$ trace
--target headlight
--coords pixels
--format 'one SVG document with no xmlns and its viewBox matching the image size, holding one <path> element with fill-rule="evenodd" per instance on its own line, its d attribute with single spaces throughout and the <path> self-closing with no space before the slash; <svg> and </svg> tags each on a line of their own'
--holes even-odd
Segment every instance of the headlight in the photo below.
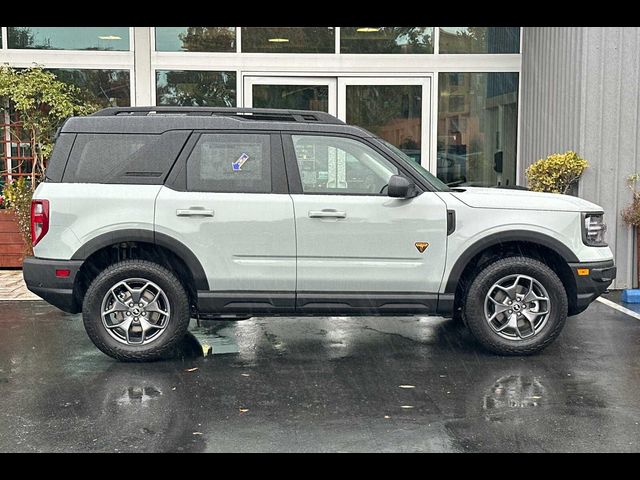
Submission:
<svg viewBox="0 0 640 480">
<path fill-rule="evenodd" d="M 583 213 L 582 235 L 583 243 L 589 246 L 607 246 L 605 239 L 605 235 L 607 228 L 604 222 L 602 213 Z"/>
</svg>

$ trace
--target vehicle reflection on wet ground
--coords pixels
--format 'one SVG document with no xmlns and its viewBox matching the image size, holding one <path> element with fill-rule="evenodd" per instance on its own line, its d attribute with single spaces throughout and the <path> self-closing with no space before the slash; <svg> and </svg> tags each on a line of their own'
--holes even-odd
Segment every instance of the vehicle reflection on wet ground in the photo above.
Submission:
<svg viewBox="0 0 640 480">
<path fill-rule="evenodd" d="M 597 302 L 585 313 L 569 319 L 565 330 L 554 344 L 537 356 L 509 358 L 490 355 L 480 350 L 466 331 L 454 322 L 436 317 L 286 318 L 254 318 L 242 321 L 192 321 L 191 332 L 171 360 L 144 364 L 118 363 L 98 351 L 87 338 L 79 315 L 68 315 L 42 302 L 0 302 L 0 451 L 476 451 L 640 451 L 640 322 Z"/>
</svg>

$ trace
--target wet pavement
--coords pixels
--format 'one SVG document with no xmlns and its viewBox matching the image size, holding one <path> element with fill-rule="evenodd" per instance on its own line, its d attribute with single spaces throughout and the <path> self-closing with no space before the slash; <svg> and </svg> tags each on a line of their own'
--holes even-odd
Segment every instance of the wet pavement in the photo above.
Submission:
<svg viewBox="0 0 640 480">
<path fill-rule="evenodd" d="M 496 357 L 480 350 L 463 327 L 439 317 L 285 318 L 257 318 L 235 322 L 192 322 L 192 329 L 175 359 L 147 364 L 127 364 L 114 361 L 96 349 L 85 334 L 79 315 L 67 315 L 43 302 L 0 302 L 0 452 L 152 451 L 384 451 L 561 452 L 640 451 L 640 321 L 596 302 L 584 313 L 569 320 L 560 338 L 540 355 L 523 358 Z"/>
</svg>

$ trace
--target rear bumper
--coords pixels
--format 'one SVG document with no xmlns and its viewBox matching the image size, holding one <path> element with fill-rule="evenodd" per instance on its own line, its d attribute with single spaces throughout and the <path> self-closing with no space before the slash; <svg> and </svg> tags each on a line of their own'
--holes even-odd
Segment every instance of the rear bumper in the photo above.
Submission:
<svg viewBox="0 0 640 480">
<path fill-rule="evenodd" d="M 77 273 L 82 265 L 83 261 L 71 260 L 56 260 L 42 259 L 34 257 L 29 257 L 24 260 L 23 269 L 23 276 L 28 289 L 49 303 L 66 312 L 71 313 L 77 313 L 81 311 L 81 305 L 79 305 L 74 294 L 74 284 Z M 62 270 L 62 268 L 70 272 L 68 277 L 56 277 L 56 270 Z"/>
<path fill-rule="evenodd" d="M 583 311 L 598 297 L 605 292 L 616 277 L 617 271 L 613 260 L 601 262 L 569 263 L 571 269 L 576 283 L 576 294 L 575 303 L 569 313 L 574 315 Z M 583 275 L 578 274 L 578 270 L 582 270 Z M 588 275 L 583 273 L 588 269 Z"/>
</svg>

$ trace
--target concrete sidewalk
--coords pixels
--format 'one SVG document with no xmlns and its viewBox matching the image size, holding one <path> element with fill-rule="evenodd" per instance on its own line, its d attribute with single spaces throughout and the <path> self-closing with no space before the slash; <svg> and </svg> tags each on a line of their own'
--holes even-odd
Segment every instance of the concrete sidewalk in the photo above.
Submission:
<svg viewBox="0 0 640 480">
<path fill-rule="evenodd" d="M 38 296 L 30 292 L 27 288 L 24 282 L 22 272 L 21 270 L 0 270 L 0 300 L 42 300 Z"/>
</svg>

